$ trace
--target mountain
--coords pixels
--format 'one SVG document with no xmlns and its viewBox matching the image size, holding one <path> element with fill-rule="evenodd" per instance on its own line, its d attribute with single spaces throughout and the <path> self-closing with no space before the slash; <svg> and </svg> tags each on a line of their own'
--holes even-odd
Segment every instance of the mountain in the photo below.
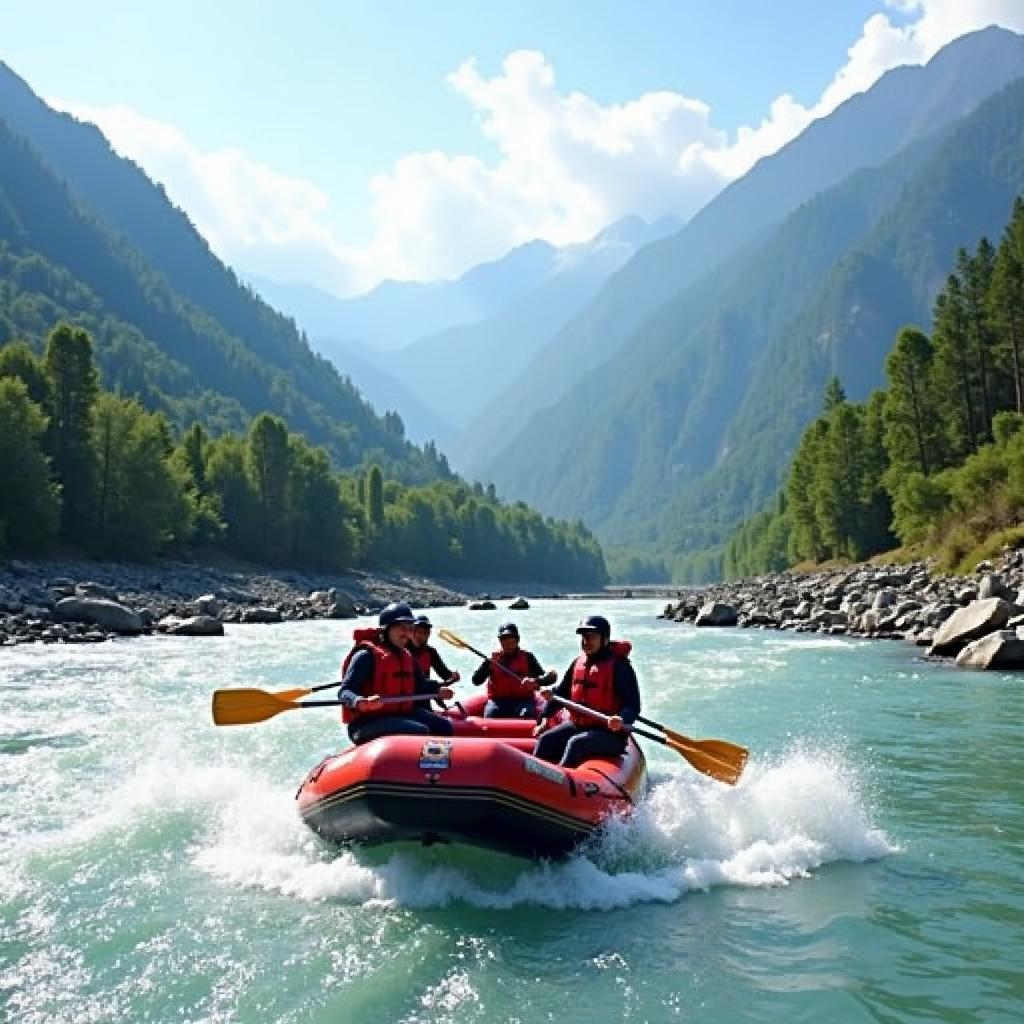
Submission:
<svg viewBox="0 0 1024 1024">
<path fill-rule="evenodd" d="M 454 281 L 442 280 L 423 282 L 384 281 L 365 295 L 343 299 L 306 284 L 277 282 L 261 277 L 251 278 L 262 296 L 275 307 L 294 317 L 310 337 L 350 345 L 357 343 L 369 349 L 391 350 L 406 347 L 418 338 L 457 325 L 485 319 L 538 286 L 556 270 L 559 262 L 558 248 L 539 240 L 515 248 L 497 260 L 477 265 Z"/>
<path fill-rule="evenodd" d="M 432 440 L 443 449 L 456 432 L 456 428 L 421 400 L 417 375 L 412 364 L 399 352 L 369 352 L 364 348 L 354 344 L 350 346 L 336 345 L 335 364 L 358 383 L 358 390 L 375 408 L 399 410 L 407 438 L 419 445 Z"/>
<path fill-rule="evenodd" d="M 983 233 L 996 238 L 1009 214 L 1013 198 L 1024 189 L 1024 82 L 1021 78 L 938 135 L 910 146 L 878 169 L 862 171 L 803 206 L 751 250 L 732 259 L 662 308 L 620 353 L 597 368 L 519 439 L 531 458 L 509 466 L 504 486 L 550 513 L 582 516 L 606 538 L 678 552 L 699 551 L 720 542 L 729 526 L 763 506 L 779 487 L 801 429 L 818 413 L 826 378 L 836 372 L 851 399 L 861 399 L 883 382 L 883 362 L 898 328 L 908 321 L 928 325 L 931 304 L 959 245 L 972 246 Z M 573 444 L 552 445 L 551 438 L 573 439 Z"/>
<path fill-rule="evenodd" d="M 759 161 L 746 175 L 726 188 L 675 235 L 640 250 L 601 290 L 590 305 L 561 330 L 468 426 L 450 450 L 453 462 L 466 472 L 494 481 L 509 494 L 513 477 L 523 476 L 518 461 L 533 455 L 518 436 L 526 423 L 562 398 L 591 369 L 622 348 L 660 308 L 814 195 L 840 182 L 856 170 L 883 164 L 911 142 L 943 129 L 1018 76 L 1024 66 L 1024 37 L 994 27 L 962 37 L 938 52 L 926 66 L 897 68 L 882 76 L 868 92 L 852 97 L 776 153 Z"/>
<path fill-rule="evenodd" d="M 417 385 L 421 398 L 462 428 L 501 391 L 504 383 L 594 297 L 599 288 L 641 247 L 679 228 L 677 223 L 667 217 L 649 224 L 634 216 L 615 223 L 586 243 L 557 249 L 558 258 L 546 280 L 493 315 L 478 322 L 455 327 L 418 339 L 403 350 L 403 356 Z M 320 351 L 332 358 L 332 348 L 320 342 Z"/>
<path fill-rule="evenodd" d="M 396 429 L 395 417 L 380 417 L 351 383 L 312 351 L 293 323 L 266 305 L 214 256 L 187 218 L 137 166 L 115 154 L 97 128 L 51 110 L 5 64 L 0 69 L 0 341 L 17 335 L 38 345 L 59 316 L 84 325 L 94 333 L 105 386 L 141 396 L 149 405 L 165 409 L 178 423 L 199 415 L 216 429 L 241 426 L 253 415 L 266 409 L 284 415 L 291 427 L 328 448 L 339 466 L 354 466 L 369 458 L 379 460 L 396 478 L 430 480 L 449 473 L 444 459 L 411 446 Z"/>
<path fill-rule="evenodd" d="M 249 280 L 265 299 L 284 312 L 295 316 L 316 349 L 345 372 L 354 373 L 374 402 L 387 380 L 404 379 L 407 391 L 415 390 L 417 405 L 400 405 L 411 438 L 452 439 L 457 431 L 448 423 L 463 427 L 501 388 L 510 367 L 517 367 L 551 339 L 564 324 L 587 304 L 604 282 L 640 248 L 677 230 L 680 224 L 668 216 L 651 223 L 630 216 L 610 225 L 588 242 L 557 248 L 540 241 L 516 248 L 500 260 L 471 269 L 457 281 L 426 284 L 387 282 L 362 299 L 342 300 L 308 285 L 284 285 L 251 274 Z M 464 316 L 469 320 L 426 333 L 397 350 L 375 346 L 370 331 L 392 343 L 436 317 L 446 318 Z M 358 330 L 366 331 L 367 344 L 345 339 Z M 367 363 L 377 370 L 368 375 Z"/>
</svg>

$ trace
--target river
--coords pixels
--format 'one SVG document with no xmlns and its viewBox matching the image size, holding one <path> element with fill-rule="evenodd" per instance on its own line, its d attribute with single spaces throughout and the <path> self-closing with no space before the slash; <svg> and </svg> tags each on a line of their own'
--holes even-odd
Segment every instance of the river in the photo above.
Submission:
<svg viewBox="0 0 1024 1024">
<path fill-rule="evenodd" d="M 631 638 L 647 714 L 692 735 L 730 739 L 751 747 L 751 763 L 734 790 L 698 775 L 674 753 L 648 742 L 651 790 L 638 814 L 565 863 L 530 863 L 482 851 L 440 847 L 338 852 L 308 833 L 295 814 L 294 793 L 307 769 L 344 742 L 333 709 L 288 712 L 257 726 L 216 729 L 210 722 L 210 696 L 215 687 L 304 685 L 333 679 L 353 622 L 228 627 L 226 639 L 146 638 L 89 646 L 28 646 L 0 651 L 0 1009 L 10 1022 L 441 1022 L 884 1021 L 1017 1022 L 1024 1007 L 1024 679 L 1003 673 L 971 674 L 924 662 L 906 645 L 762 631 L 704 630 L 656 621 L 653 601 L 601 602 L 617 636 Z M 560 673 L 573 655 L 582 602 L 543 601 L 516 615 L 527 647 Z M 497 625 L 512 613 L 445 609 L 432 617 L 489 650 Z M 448 647 L 441 654 L 467 678 L 476 661 Z"/>
</svg>

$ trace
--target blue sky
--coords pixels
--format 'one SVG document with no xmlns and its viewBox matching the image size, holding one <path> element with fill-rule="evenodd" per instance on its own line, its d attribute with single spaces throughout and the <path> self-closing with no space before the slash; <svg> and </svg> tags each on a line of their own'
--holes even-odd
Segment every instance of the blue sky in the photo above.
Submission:
<svg viewBox="0 0 1024 1024">
<path fill-rule="evenodd" d="M 382 276 L 423 277 L 449 275 L 537 234 L 560 243 L 583 239 L 624 213 L 690 215 L 726 182 L 894 63 L 924 60 L 951 37 L 993 21 L 1024 30 L 1024 0 L 677 0 L 673 2 L 402 2 L 160 2 L 8 2 L 0 6 L 0 56 L 44 97 L 100 124 L 114 145 L 159 178 L 226 259 L 246 269 L 311 281 L 338 291 L 358 290 Z"/>
</svg>

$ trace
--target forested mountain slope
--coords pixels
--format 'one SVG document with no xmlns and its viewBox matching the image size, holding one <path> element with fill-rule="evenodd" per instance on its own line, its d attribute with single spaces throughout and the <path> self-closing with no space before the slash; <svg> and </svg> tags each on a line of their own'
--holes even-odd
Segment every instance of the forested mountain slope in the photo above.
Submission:
<svg viewBox="0 0 1024 1024">
<path fill-rule="evenodd" d="M 671 553 L 698 550 L 719 541 L 727 527 L 762 505 L 777 489 L 801 428 L 816 414 L 825 379 L 837 372 L 852 399 L 882 382 L 882 363 L 897 328 L 906 321 L 924 322 L 952 254 L 962 240 L 998 232 L 1014 197 L 1024 185 L 1024 81 L 1011 85 L 940 138 L 912 146 L 880 169 L 861 173 L 802 207 L 750 255 L 734 260 L 666 306 L 626 350 L 596 370 L 520 438 L 531 462 L 509 467 L 504 487 L 560 515 L 582 515 L 608 540 L 654 546 Z"/>
<path fill-rule="evenodd" d="M 940 51 L 923 67 L 900 67 L 886 74 L 867 92 L 854 96 L 772 156 L 762 159 L 742 178 L 730 185 L 674 236 L 644 248 L 598 292 L 593 302 L 544 347 L 470 425 L 452 447 L 452 459 L 462 469 L 495 481 L 506 493 L 513 493 L 512 479 L 523 476 L 522 460 L 529 449 L 518 437 L 526 422 L 567 393 L 572 385 L 626 344 L 662 306 L 811 197 L 859 169 L 879 165 L 916 140 L 932 135 L 968 112 L 1020 74 L 1024 64 L 1024 37 L 996 27 L 960 38 Z"/>
<path fill-rule="evenodd" d="M 312 351 L 293 323 L 267 306 L 216 259 L 187 219 L 136 166 L 114 154 L 96 129 L 49 110 L 5 67 L 0 70 L 0 231 L 3 340 L 18 335 L 40 347 L 44 333 L 61 317 L 86 326 L 95 334 L 104 384 L 138 396 L 182 422 L 198 414 L 216 429 L 241 425 L 261 410 L 278 412 L 313 441 L 327 446 L 339 467 L 377 460 L 397 479 L 425 480 L 448 474 L 444 461 L 405 442 L 397 417 L 379 416 L 348 379 Z M 31 141 L 9 128 L 9 113 L 22 125 L 30 123 L 35 137 Z M 36 150 L 35 136 L 47 143 L 46 159 Z"/>
</svg>

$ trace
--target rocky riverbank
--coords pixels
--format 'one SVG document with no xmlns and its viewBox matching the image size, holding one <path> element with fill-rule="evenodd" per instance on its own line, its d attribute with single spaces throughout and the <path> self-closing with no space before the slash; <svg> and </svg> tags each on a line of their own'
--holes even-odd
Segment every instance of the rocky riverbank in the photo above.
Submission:
<svg viewBox="0 0 1024 1024">
<path fill-rule="evenodd" d="M 78 643 L 100 642 L 115 636 L 161 633 L 207 636 L 223 634 L 225 623 L 270 623 L 307 619 L 342 619 L 373 612 L 393 600 L 409 600 L 417 609 L 457 605 L 489 593 L 505 604 L 518 593 L 554 595 L 553 588 L 437 580 L 401 573 L 351 571 L 341 574 L 277 572 L 256 568 L 220 568 L 170 561 L 145 565 L 117 564 L 80 561 L 14 561 L 0 567 L 0 646 L 36 641 Z"/>
<path fill-rule="evenodd" d="M 1011 550 L 995 560 L 979 563 L 972 577 L 934 575 L 931 565 L 921 562 L 898 566 L 857 565 L 809 574 L 785 572 L 694 589 L 665 607 L 662 617 L 703 627 L 740 626 L 901 640 L 927 649 L 928 656 L 955 658 L 958 667 L 984 669 L 1024 668 L 1024 550 Z"/>
</svg>

